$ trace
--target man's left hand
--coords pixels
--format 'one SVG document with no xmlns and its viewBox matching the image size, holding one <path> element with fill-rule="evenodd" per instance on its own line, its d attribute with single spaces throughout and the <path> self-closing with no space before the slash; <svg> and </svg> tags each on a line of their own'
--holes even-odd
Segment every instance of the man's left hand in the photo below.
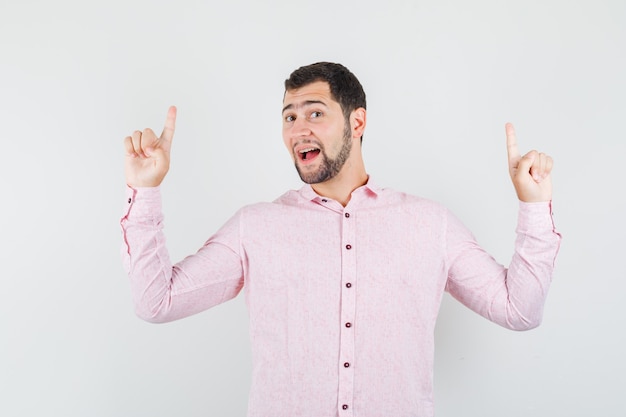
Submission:
<svg viewBox="0 0 626 417">
<path fill-rule="evenodd" d="M 533 150 L 521 156 L 518 149 L 517 140 L 514 128 L 511 123 L 507 123 L 505 127 L 506 131 L 509 172 L 519 200 L 526 202 L 533 202 L 550 201 L 552 198 L 552 184 L 550 175 L 553 165 L 553 161 L 551 157 L 543 153 Z"/>
</svg>

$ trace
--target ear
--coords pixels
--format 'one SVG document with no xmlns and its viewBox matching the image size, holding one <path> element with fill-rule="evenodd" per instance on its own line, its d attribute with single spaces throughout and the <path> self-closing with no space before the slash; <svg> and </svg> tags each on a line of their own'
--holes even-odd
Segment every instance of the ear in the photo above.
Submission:
<svg viewBox="0 0 626 417">
<path fill-rule="evenodd" d="M 352 134 L 353 138 L 360 139 L 363 135 L 365 129 L 366 123 L 366 110 L 361 107 L 354 110 L 353 111 L 350 117 L 351 126 Z"/>
</svg>

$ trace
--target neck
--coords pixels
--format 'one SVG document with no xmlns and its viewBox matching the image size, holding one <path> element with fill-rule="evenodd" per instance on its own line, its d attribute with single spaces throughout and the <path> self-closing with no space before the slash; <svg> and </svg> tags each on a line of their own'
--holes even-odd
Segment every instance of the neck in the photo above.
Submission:
<svg viewBox="0 0 626 417">
<path fill-rule="evenodd" d="M 354 161 L 347 161 L 342 170 L 333 178 L 322 183 L 312 184 L 313 190 L 319 195 L 330 198 L 339 202 L 345 207 L 350 200 L 353 191 L 367 183 L 368 179 L 362 160 L 359 159 L 357 163 Z"/>
</svg>

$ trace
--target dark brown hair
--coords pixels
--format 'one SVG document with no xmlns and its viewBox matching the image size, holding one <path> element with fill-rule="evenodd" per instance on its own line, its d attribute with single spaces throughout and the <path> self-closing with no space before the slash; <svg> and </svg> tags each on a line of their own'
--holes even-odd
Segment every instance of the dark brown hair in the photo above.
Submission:
<svg viewBox="0 0 626 417">
<path fill-rule="evenodd" d="M 333 99 L 339 103 L 346 119 L 348 121 L 352 111 L 358 108 L 366 108 L 366 96 L 361 84 L 354 74 L 341 64 L 326 62 L 319 62 L 313 64 L 301 67 L 292 72 L 288 79 L 285 82 L 285 90 L 287 91 L 299 88 L 317 81 L 324 81 L 328 83 L 330 88 L 330 92 Z"/>
</svg>

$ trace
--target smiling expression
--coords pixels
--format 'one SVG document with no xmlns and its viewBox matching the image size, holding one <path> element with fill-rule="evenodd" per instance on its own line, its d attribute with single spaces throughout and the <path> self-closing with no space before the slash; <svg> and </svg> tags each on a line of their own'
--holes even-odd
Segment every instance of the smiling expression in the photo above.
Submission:
<svg viewBox="0 0 626 417">
<path fill-rule="evenodd" d="M 306 183 L 315 184 L 327 181 L 333 178 L 341 171 L 349 157 L 353 142 L 350 125 L 346 119 L 339 103 L 332 98 L 328 83 L 321 81 L 317 81 L 294 90 L 290 90 L 285 93 L 283 113 L 283 139 L 286 147 L 292 154 L 296 168 L 302 180 Z"/>
</svg>

